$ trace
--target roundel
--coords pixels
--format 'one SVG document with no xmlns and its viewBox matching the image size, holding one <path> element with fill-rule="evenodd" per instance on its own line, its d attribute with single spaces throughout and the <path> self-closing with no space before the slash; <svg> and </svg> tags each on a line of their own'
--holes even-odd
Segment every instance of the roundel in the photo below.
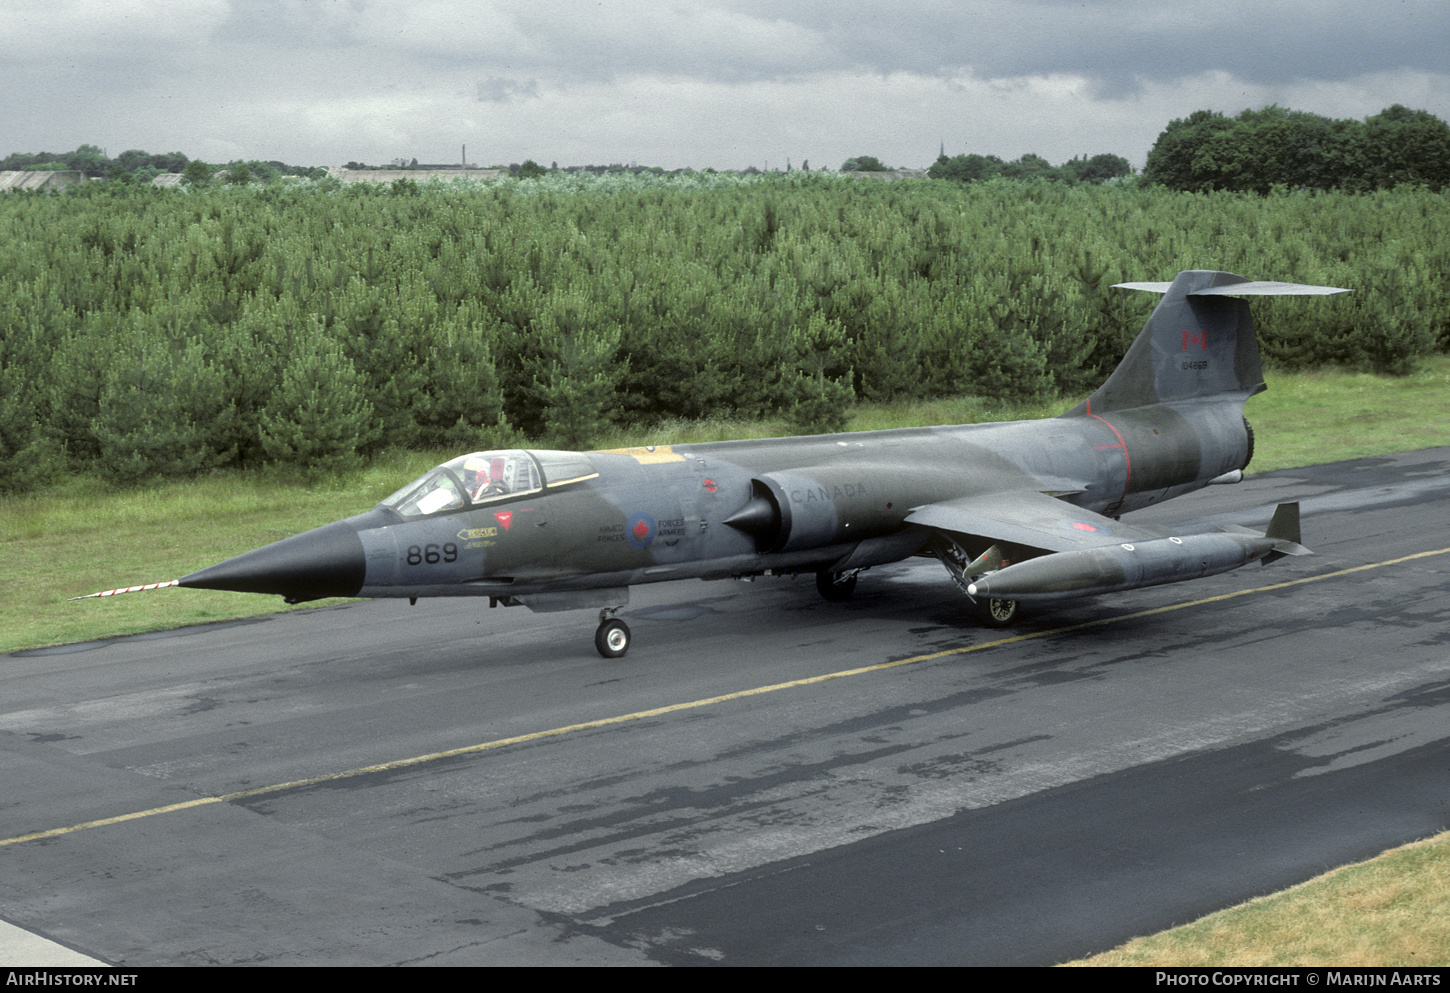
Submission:
<svg viewBox="0 0 1450 993">
<path fill-rule="evenodd" d="M 648 548 L 652 543 L 657 531 L 656 520 L 650 515 L 643 512 L 636 512 L 629 517 L 625 533 L 627 541 L 631 547 L 638 549 Z"/>
</svg>

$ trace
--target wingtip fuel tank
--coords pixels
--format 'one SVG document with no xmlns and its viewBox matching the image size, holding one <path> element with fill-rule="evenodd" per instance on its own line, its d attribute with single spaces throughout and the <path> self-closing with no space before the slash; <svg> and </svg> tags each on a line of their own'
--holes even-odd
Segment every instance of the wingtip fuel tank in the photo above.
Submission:
<svg viewBox="0 0 1450 993">
<path fill-rule="evenodd" d="M 1257 561 L 1265 563 L 1285 554 L 1308 554 L 1307 550 L 1286 535 L 1275 536 L 1273 524 L 1267 533 L 1205 533 L 1123 542 L 1039 556 L 984 575 L 968 586 L 967 591 L 972 597 L 1015 600 L 1025 603 L 1040 603 L 1175 583 L 1225 573 Z M 1296 540 L 1298 503 L 1281 505 L 1274 520 L 1292 515 Z"/>
</svg>

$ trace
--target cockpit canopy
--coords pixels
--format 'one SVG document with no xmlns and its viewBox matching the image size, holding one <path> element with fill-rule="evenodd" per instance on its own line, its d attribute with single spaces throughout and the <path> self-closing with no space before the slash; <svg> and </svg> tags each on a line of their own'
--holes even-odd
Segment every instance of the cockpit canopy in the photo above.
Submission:
<svg viewBox="0 0 1450 993">
<path fill-rule="evenodd" d="M 594 477 L 597 473 L 587 456 L 577 452 L 498 450 L 464 455 L 442 464 L 383 500 L 380 505 L 390 508 L 404 517 L 417 517 L 491 503 Z"/>
</svg>

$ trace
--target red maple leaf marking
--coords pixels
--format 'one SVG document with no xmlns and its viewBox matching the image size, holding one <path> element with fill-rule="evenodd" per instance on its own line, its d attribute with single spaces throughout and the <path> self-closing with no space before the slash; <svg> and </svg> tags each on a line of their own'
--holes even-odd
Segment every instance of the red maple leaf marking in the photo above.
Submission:
<svg viewBox="0 0 1450 993">
<path fill-rule="evenodd" d="M 703 484 L 706 491 L 712 493 L 716 492 L 717 484 L 711 479 L 706 479 Z"/>
<path fill-rule="evenodd" d="M 648 524 L 644 521 L 640 520 L 635 525 L 633 529 L 634 535 L 641 540 L 648 536 L 650 529 Z"/>
<path fill-rule="evenodd" d="M 1081 522 L 1074 522 L 1072 526 L 1076 529 L 1083 531 L 1096 532 L 1098 529 L 1094 526 L 1090 524 Z"/>
<path fill-rule="evenodd" d="M 511 520 L 513 515 L 511 511 L 504 511 L 502 512 L 495 512 L 494 516 L 507 532 L 511 525 Z"/>
</svg>

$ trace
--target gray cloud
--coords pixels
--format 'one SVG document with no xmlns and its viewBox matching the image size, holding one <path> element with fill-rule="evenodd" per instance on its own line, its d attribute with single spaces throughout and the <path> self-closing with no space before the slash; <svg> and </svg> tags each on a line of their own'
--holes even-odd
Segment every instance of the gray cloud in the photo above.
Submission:
<svg viewBox="0 0 1450 993">
<path fill-rule="evenodd" d="M 539 88 L 537 80 L 532 79 L 524 81 L 493 76 L 477 84 L 477 98 L 480 102 L 505 103 L 523 99 L 535 98 L 539 97 Z"/>
<path fill-rule="evenodd" d="M 735 83 L 786 79 L 842 70 L 876 74 L 907 72 L 943 77 L 966 73 L 989 78 L 1077 72 L 1114 91 L 1219 69 L 1261 86 L 1298 80 L 1334 80 L 1396 69 L 1450 73 L 1450 7 L 1441 0 L 1200 0 L 1194 3 L 1159 0 L 920 0 L 855 0 L 848 4 L 823 0 L 721 0 L 711 3 L 569 0 L 542 5 L 513 0 L 417 3 L 403 0 L 252 0 L 234 4 L 215 34 L 219 41 L 388 53 L 426 71 L 472 64 L 505 78 L 515 73 L 574 82 L 611 80 L 640 74 Z"/>
<path fill-rule="evenodd" d="M 205 158 L 259 157 L 309 163 L 389 159 L 402 154 L 441 161 L 463 140 L 490 160 L 628 161 L 732 168 L 791 156 L 833 165 L 863 151 L 897 164 L 926 164 L 944 138 L 950 151 L 972 150 L 1013 157 L 1032 150 L 1056 162 L 1073 154 L 1113 151 L 1139 161 L 1167 120 L 1204 107 L 1230 112 L 1274 101 L 1331 116 L 1364 116 L 1397 101 L 1450 117 L 1450 5 L 1440 0 L 1189 0 L 914 0 L 796 0 L 558 0 L 547 5 L 506 0 L 9 0 L 0 33 L 0 85 L 17 98 L 0 105 L 0 131 L 16 150 L 60 149 L 81 143 L 182 151 Z"/>
<path fill-rule="evenodd" d="M 1163 0 L 987 0 L 906 5 L 881 0 L 858 0 L 850 4 L 807 2 L 783 7 L 758 0 L 739 0 L 730 6 L 761 18 L 781 17 L 827 41 L 841 63 L 872 72 L 910 71 L 932 76 L 968 72 L 989 78 L 1054 73 L 1079 73 L 1112 86 L 1139 79 L 1162 81 L 1220 69 L 1257 84 L 1310 80 L 1338 80 L 1366 73 L 1401 69 L 1450 73 L 1450 7 L 1441 0 L 1403 0 L 1399 3 L 1308 0 L 1217 0 L 1186 3 Z"/>
</svg>

